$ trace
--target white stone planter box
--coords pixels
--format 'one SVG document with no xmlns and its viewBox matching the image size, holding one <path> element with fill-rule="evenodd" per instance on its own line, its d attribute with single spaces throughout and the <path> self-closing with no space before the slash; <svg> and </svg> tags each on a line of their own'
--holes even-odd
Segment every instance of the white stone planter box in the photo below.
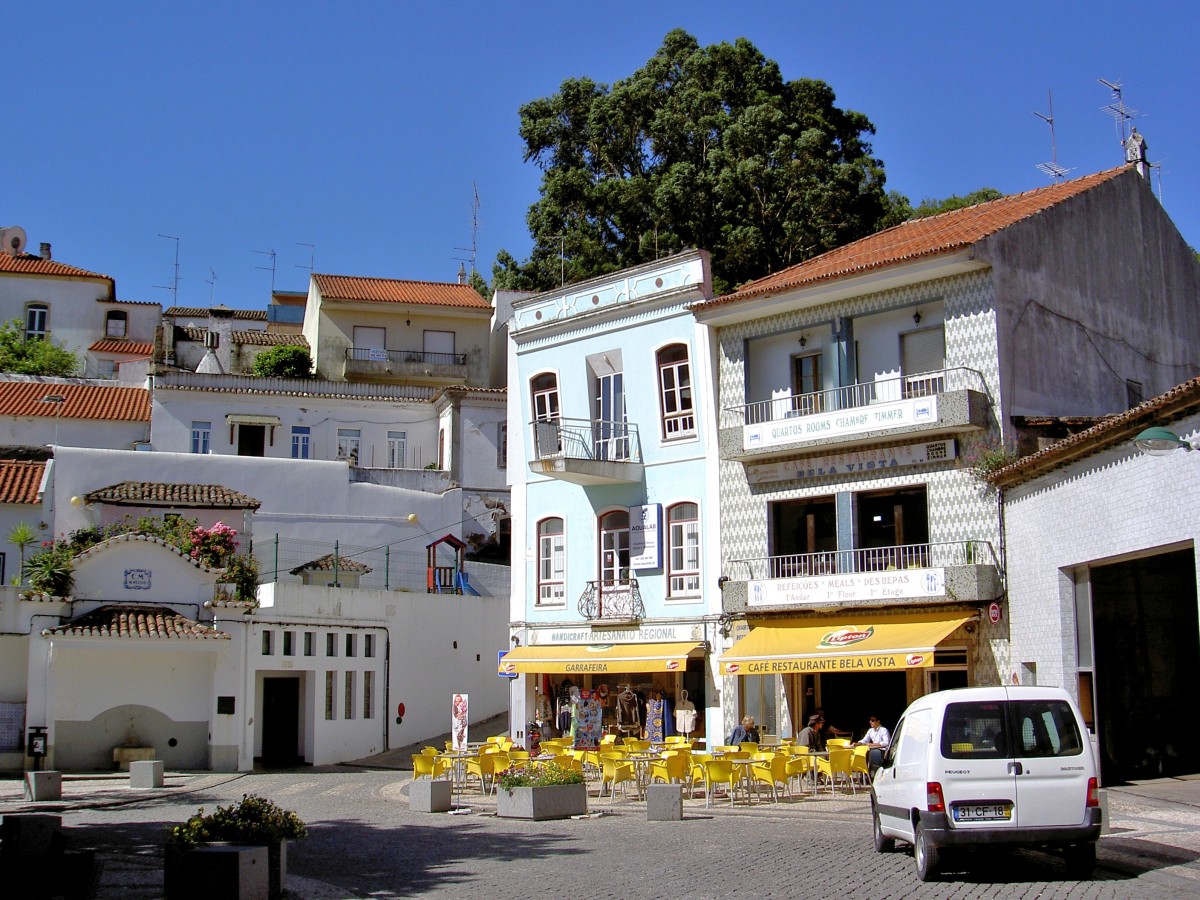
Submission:
<svg viewBox="0 0 1200 900">
<path fill-rule="evenodd" d="M 587 784 L 575 784 L 512 788 L 511 792 L 502 788 L 497 788 L 497 816 L 505 818 L 520 818 L 536 820 L 558 819 L 587 814 Z"/>
</svg>

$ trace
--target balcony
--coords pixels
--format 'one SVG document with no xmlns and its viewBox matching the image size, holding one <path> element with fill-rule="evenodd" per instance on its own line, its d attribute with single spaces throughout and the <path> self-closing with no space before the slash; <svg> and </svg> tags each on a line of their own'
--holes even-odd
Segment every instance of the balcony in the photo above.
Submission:
<svg viewBox="0 0 1200 900">
<path fill-rule="evenodd" d="M 631 577 L 617 580 L 596 580 L 587 582 L 587 588 L 579 600 L 578 609 L 581 615 L 586 619 L 593 622 L 620 622 L 639 621 L 645 617 L 645 612 L 636 578 Z"/>
<path fill-rule="evenodd" d="M 1000 568 L 992 545 L 982 541 L 964 541 L 836 551 L 731 560 L 727 568 L 732 577 L 723 588 L 723 601 L 726 611 L 889 605 L 894 604 L 917 605 L 946 602 L 972 603 L 991 602 L 1003 592 Z"/>
<path fill-rule="evenodd" d="M 531 423 L 534 457 L 529 463 L 531 472 L 582 485 L 624 484 L 640 482 L 644 476 L 639 433 L 636 425 L 621 421 L 600 421 L 560 418 L 552 420 L 539 420 Z"/>
<path fill-rule="evenodd" d="M 387 381 L 401 380 L 414 383 L 444 384 L 449 383 L 465 383 L 468 377 L 467 354 L 431 352 L 419 350 L 404 350 L 400 351 L 352 347 L 347 349 L 343 377 L 348 380 Z"/>
<path fill-rule="evenodd" d="M 961 367 L 911 375 L 891 376 L 870 382 L 805 394 L 790 394 L 723 410 L 719 435 L 721 458 L 754 461 L 816 448 L 833 446 L 842 449 L 909 435 L 925 438 L 985 429 L 991 402 L 981 373 Z"/>
</svg>

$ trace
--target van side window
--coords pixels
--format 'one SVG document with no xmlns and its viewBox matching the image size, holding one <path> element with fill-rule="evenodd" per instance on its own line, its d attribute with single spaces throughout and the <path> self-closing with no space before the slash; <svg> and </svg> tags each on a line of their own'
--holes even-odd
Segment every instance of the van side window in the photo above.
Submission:
<svg viewBox="0 0 1200 900">
<path fill-rule="evenodd" d="M 890 766 L 894 764 L 899 744 L 904 734 L 906 720 L 902 718 L 897 724 L 891 735 L 891 740 L 884 753 L 882 764 L 885 766 Z"/>
<path fill-rule="evenodd" d="M 1073 712 L 1066 702 L 1059 700 L 1024 700 L 1010 703 L 1014 726 L 1013 730 L 1018 739 L 1012 754 L 1019 757 L 1058 757 L 1079 755 L 1082 751 L 1082 742 Z"/>
<path fill-rule="evenodd" d="M 923 762 L 926 754 L 926 747 L 930 741 L 932 712 L 926 708 L 908 712 L 903 733 L 900 740 L 893 739 L 892 744 L 899 743 L 896 761 L 897 766 L 919 765 Z"/>
<path fill-rule="evenodd" d="M 1007 704 L 997 701 L 981 702 L 961 702 L 948 704 L 944 715 L 941 739 L 941 756 L 948 759 L 997 759 L 1009 757 L 1006 712 Z"/>
</svg>

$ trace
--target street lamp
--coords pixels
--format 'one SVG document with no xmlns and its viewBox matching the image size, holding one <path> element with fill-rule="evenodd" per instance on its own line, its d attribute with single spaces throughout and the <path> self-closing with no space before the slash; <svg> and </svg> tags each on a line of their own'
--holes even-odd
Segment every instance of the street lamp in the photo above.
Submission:
<svg viewBox="0 0 1200 900">
<path fill-rule="evenodd" d="M 55 419 L 55 436 L 54 445 L 56 449 L 58 445 L 59 429 L 59 423 L 61 416 L 61 411 L 66 398 L 64 396 L 56 394 L 50 394 L 41 398 L 40 402 L 54 404 L 56 408 Z"/>
<path fill-rule="evenodd" d="M 1142 453 L 1153 456 L 1166 456 L 1179 449 L 1190 451 L 1195 449 L 1191 443 L 1178 437 L 1175 433 L 1166 428 L 1156 426 L 1148 428 L 1138 434 L 1134 440 L 1134 444 Z"/>
</svg>

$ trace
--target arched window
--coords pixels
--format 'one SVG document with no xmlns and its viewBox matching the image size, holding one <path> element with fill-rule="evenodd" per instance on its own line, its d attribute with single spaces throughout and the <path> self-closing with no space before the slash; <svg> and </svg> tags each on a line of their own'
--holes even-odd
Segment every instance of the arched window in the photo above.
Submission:
<svg viewBox="0 0 1200 900">
<path fill-rule="evenodd" d="M 562 518 L 548 518 L 538 522 L 538 605 L 558 605 L 565 604 L 565 526 Z"/>
<path fill-rule="evenodd" d="M 628 510 L 618 510 L 601 516 L 599 521 L 600 543 L 600 579 L 605 582 L 618 583 L 627 581 L 631 576 L 630 567 L 630 524 Z"/>
<path fill-rule="evenodd" d="M 106 313 L 106 324 L 105 333 L 107 337 L 119 338 L 123 338 L 127 336 L 127 325 L 128 315 L 126 311 L 120 310 L 111 310 Z"/>
<path fill-rule="evenodd" d="M 560 415 L 560 410 L 557 378 L 554 373 L 543 373 L 531 379 L 531 396 L 534 421 L 556 421 Z"/>
<path fill-rule="evenodd" d="M 667 512 L 668 532 L 668 593 L 669 597 L 698 596 L 700 592 L 699 555 L 699 524 L 697 503 L 685 502 L 670 506 Z"/>
<path fill-rule="evenodd" d="M 673 344 L 660 349 L 656 355 L 659 378 L 659 389 L 662 432 L 664 440 L 694 436 L 696 431 L 688 350 L 686 344 Z"/>
<path fill-rule="evenodd" d="M 48 333 L 48 317 L 49 309 L 47 304 L 34 303 L 26 306 L 26 317 L 25 340 L 44 340 Z"/>
</svg>

